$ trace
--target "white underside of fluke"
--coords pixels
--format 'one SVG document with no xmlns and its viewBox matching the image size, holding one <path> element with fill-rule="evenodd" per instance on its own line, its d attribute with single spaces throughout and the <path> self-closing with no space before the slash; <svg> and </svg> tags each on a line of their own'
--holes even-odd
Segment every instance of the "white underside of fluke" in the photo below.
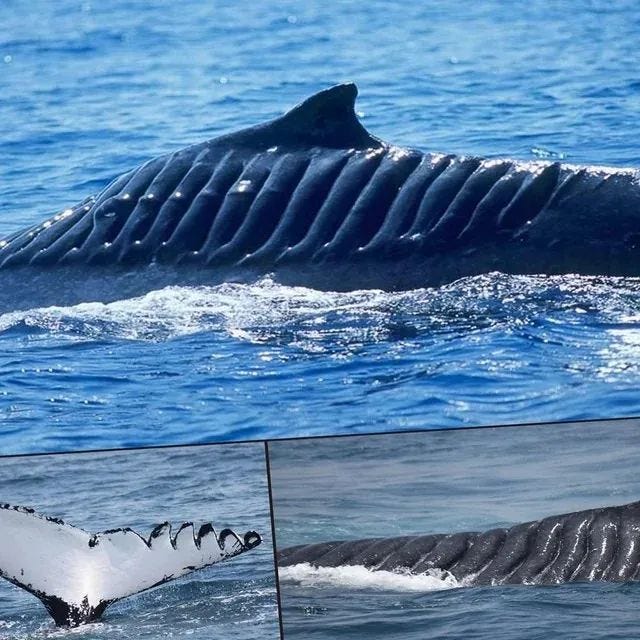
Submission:
<svg viewBox="0 0 640 640">
<path fill-rule="evenodd" d="M 3 577 L 42 598 L 54 597 L 79 608 L 89 606 L 93 609 L 102 603 L 114 601 L 150 588 L 159 584 L 243 553 L 260 543 L 260 535 L 249 532 L 243 539 L 227 528 L 218 535 L 210 525 L 205 525 L 195 534 L 192 523 L 184 523 L 173 536 L 170 523 L 165 523 L 155 528 L 147 539 L 128 528 L 92 534 L 53 518 L 49 518 L 22 507 L 0 505 L 0 573 Z"/>
</svg>

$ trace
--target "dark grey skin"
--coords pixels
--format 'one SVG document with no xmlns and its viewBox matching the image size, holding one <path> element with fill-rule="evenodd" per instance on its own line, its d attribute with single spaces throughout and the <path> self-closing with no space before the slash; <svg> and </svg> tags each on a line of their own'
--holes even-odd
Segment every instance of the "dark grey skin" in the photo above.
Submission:
<svg viewBox="0 0 640 640">
<path fill-rule="evenodd" d="M 172 284 L 215 284 L 225 281 L 250 281 L 270 272 L 282 283 L 334 290 L 369 288 L 396 290 L 439 285 L 466 276 L 495 271 L 517 274 L 591 274 L 640 276 L 640 175 L 639 171 L 433 154 L 392 146 L 368 134 L 353 112 L 357 88 L 345 83 L 318 93 L 276 120 L 204 142 L 155 159 L 117 178 L 99 194 L 44 222 L 0 241 L 0 311 L 45 304 L 66 304 L 92 300 L 110 301 Z"/>
<path fill-rule="evenodd" d="M 420 575 L 431 569 L 439 569 L 447 572 L 467 586 L 513 584 L 554 584 L 597 581 L 624 582 L 640 580 L 640 501 L 625 505 L 585 510 L 516 525 L 509 528 L 497 528 L 488 531 L 330 542 L 292 547 L 278 552 L 278 566 L 283 567 L 306 563 L 319 567 L 334 567 L 348 565 L 360 565 L 375 571 L 407 572 Z"/>
</svg>

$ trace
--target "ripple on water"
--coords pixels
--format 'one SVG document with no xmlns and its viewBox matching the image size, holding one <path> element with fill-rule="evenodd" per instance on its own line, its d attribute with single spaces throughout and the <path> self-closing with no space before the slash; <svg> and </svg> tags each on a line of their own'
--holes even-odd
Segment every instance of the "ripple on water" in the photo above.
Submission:
<svg viewBox="0 0 640 640">
<path fill-rule="evenodd" d="M 510 276 L 496 273 L 463 279 L 441 288 L 391 293 L 375 290 L 340 293 L 284 286 L 267 277 L 253 284 L 225 284 L 214 287 L 171 287 L 129 300 L 15 312 L 0 316 L 0 345 L 9 356 L 0 363 L 0 414 L 10 430 L 7 447 L 86 447 L 186 441 L 437 427 L 640 414 L 640 402 L 635 391 L 640 374 L 640 280 L 634 279 L 567 276 Z M 49 425 L 45 435 L 37 426 L 44 421 Z M 16 427 L 23 428 L 23 440 L 18 442 Z"/>
</svg>

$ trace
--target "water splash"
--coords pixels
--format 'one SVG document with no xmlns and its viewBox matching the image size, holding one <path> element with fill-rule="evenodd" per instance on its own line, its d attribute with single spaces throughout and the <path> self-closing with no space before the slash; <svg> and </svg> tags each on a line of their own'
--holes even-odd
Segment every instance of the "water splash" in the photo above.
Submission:
<svg viewBox="0 0 640 640">
<path fill-rule="evenodd" d="M 432 569 L 423 574 L 415 575 L 385 571 L 373 571 L 362 566 L 314 567 L 306 562 L 296 565 L 280 568 L 279 572 L 280 580 L 293 582 L 304 587 L 314 587 L 337 586 L 343 588 L 406 592 L 427 592 L 460 587 L 464 585 L 456 580 L 450 573 L 439 569 Z"/>
<path fill-rule="evenodd" d="M 397 292 L 362 290 L 345 293 L 318 291 L 310 288 L 282 286 L 268 276 L 253 284 L 224 284 L 213 287 L 169 287 L 135 298 L 109 303 L 85 303 L 70 307 L 54 307 L 9 313 L 0 316 L 0 332 L 44 333 L 74 339 L 110 339 L 160 341 L 203 332 L 222 332 L 235 339 L 252 343 L 290 343 L 310 352 L 323 351 L 338 344 L 348 345 L 388 341 L 408 340 L 425 333 L 464 331 L 501 327 L 508 331 L 538 323 L 542 318 L 553 321 L 554 315 L 566 323 L 581 323 L 584 315 L 597 316 L 599 321 L 637 327 L 640 316 L 640 279 L 569 276 L 512 276 L 494 273 L 463 279 L 439 288 Z"/>
</svg>

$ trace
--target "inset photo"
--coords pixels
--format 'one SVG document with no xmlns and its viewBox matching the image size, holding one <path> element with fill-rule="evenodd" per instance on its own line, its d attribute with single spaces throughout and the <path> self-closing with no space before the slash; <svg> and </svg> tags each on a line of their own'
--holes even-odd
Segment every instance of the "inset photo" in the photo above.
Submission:
<svg viewBox="0 0 640 640">
<path fill-rule="evenodd" d="M 305 638 L 477 638 L 506 639 L 523 638 L 627 638 L 636 636 L 640 572 L 640 449 L 640 420 L 623 420 L 293 440 L 268 443 L 284 639 Z"/>
<path fill-rule="evenodd" d="M 44 638 L 59 630 L 74 628 L 84 636 L 96 639 L 118 636 L 129 638 L 186 637 L 208 639 L 215 637 L 238 640 L 280 638 L 264 444 L 249 443 L 106 452 L 0 458 L 0 577 L 0 638 Z"/>
</svg>

